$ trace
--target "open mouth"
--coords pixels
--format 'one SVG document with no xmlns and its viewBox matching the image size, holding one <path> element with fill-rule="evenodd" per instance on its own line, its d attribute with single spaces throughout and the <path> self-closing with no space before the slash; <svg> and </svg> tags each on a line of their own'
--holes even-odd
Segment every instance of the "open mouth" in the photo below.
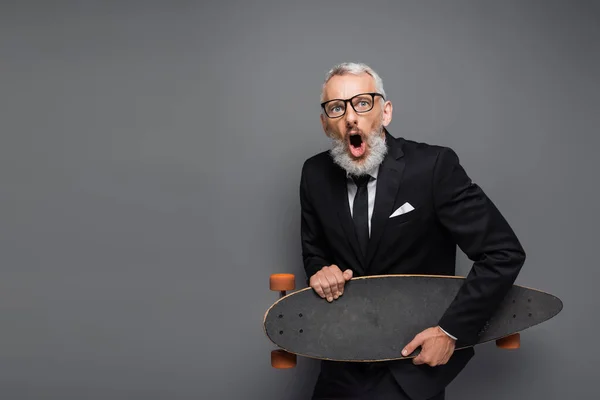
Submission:
<svg viewBox="0 0 600 400">
<path fill-rule="evenodd" d="M 349 135 L 349 147 L 351 154 L 356 158 L 358 158 L 365 154 L 366 146 L 365 142 L 360 134 L 357 133 Z"/>
</svg>

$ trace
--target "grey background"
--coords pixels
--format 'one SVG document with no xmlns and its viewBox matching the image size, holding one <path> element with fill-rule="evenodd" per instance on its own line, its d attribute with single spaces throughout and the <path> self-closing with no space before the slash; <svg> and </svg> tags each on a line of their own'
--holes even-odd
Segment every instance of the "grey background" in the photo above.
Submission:
<svg viewBox="0 0 600 400">
<path fill-rule="evenodd" d="M 589 1 L 470 1 L 218 2 L 13 2 L 0 2 L 0 397 L 8 399 L 307 399 L 316 378 L 317 363 L 303 358 L 295 370 L 271 370 L 268 353 L 274 348 L 262 332 L 263 313 L 278 296 L 267 289 L 269 273 L 292 272 L 303 278 L 300 249 L 298 185 L 302 161 L 329 146 L 318 121 L 320 84 L 329 67 L 343 61 L 367 61 L 381 74 L 395 114 L 389 131 L 394 135 L 455 148 L 469 174 L 490 195 L 513 226 L 529 256 L 518 282 L 561 296 L 566 306 L 558 317 L 523 334 L 521 351 L 498 351 L 493 344 L 479 346 L 477 356 L 449 388 L 447 399 L 537 399 L 592 398 L 596 390 L 598 310 L 598 192 L 600 3 Z M 461 254 L 457 274 L 465 275 L 471 264 Z"/>
</svg>

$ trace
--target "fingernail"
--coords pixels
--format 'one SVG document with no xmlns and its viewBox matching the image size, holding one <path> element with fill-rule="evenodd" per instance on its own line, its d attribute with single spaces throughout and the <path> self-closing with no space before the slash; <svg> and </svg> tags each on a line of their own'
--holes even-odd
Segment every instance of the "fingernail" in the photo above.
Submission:
<svg viewBox="0 0 600 400">
<path fill-rule="evenodd" d="M 327 299 L 329 302 L 333 301 L 333 298 L 332 297 L 328 297 Z"/>
<path fill-rule="evenodd" d="M 402 351 L 402 355 L 405 356 L 406 356 L 408 352 L 407 351 L 406 349 Z"/>
<path fill-rule="evenodd" d="M 335 299 L 337 300 L 339 297 L 339 295 L 335 295 L 334 298 Z"/>
</svg>

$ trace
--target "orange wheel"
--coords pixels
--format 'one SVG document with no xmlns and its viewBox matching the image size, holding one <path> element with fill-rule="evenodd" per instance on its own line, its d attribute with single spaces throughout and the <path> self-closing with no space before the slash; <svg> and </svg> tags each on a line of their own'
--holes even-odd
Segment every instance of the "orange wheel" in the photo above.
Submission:
<svg viewBox="0 0 600 400">
<path fill-rule="evenodd" d="M 521 334 L 517 333 L 497 340 L 496 343 L 497 347 L 504 349 L 516 349 L 520 348 L 520 335 Z"/>
<path fill-rule="evenodd" d="M 295 289 L 295 276 L 292 274 L 272 274 L 270 277 L 270 289 L 274 291 L 289 291 Z"/>
<path fill-rule="evenodd" d="M 273 350 L 271 353 L 271 364 L 273 368 L 282 369 L 294 368 L 297 362 L 296 355 L 291 353 L 289 353 L 283 350 Z"/>
</svg>

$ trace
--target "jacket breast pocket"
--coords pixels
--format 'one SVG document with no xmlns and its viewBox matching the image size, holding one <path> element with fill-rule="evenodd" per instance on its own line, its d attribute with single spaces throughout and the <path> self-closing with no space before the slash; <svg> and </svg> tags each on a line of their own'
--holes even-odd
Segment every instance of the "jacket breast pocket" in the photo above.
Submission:
<svg viewBox="0 0 600 400">
<path fill-rule="evenodd" d="M 422 212 L 420 208 L 416 208 L 416 209 L 394 217 L 389 218 L 387 225 L 390 226 L 395 226 L 404 224 L 410 222 L 414 221 L 418 221 L 421 217 Z"/>
</svg>

